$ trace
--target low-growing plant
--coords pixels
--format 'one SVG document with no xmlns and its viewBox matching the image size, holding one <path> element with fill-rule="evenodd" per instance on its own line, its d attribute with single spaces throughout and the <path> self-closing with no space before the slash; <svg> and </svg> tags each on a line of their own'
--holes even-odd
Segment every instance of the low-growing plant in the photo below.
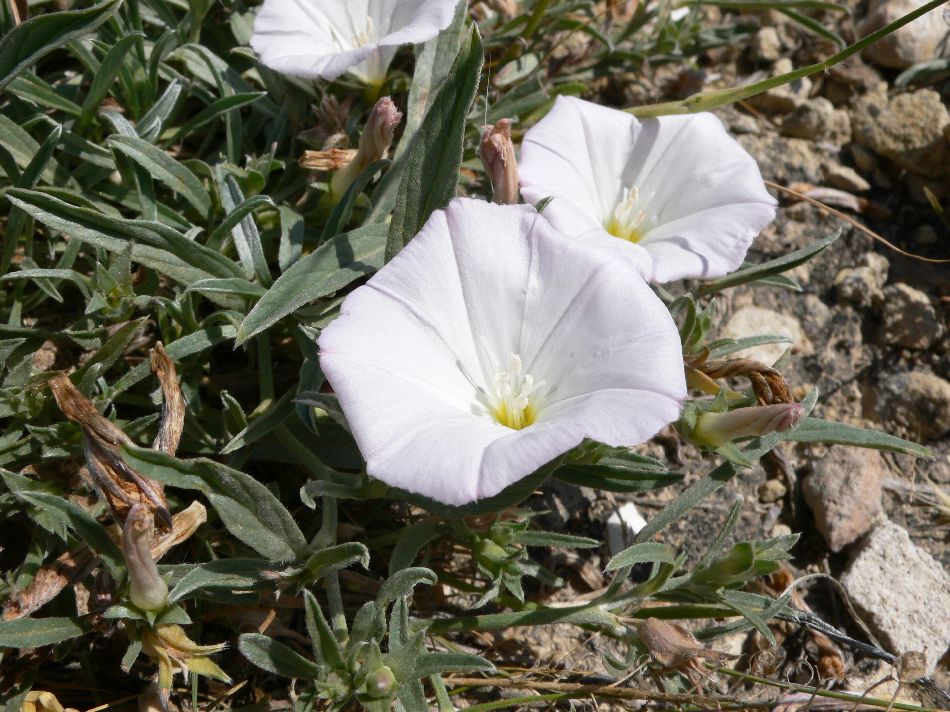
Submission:
<svg viewBox="0 0 950 712">
<path fill-rule="evenodd" d="M 796 401 L 782 366 L 734 358 L 745 347 L 786 341 L 777 335 L 722 339 L 714 298 L 738 284 L 801 290 L 789 271 L 833 247 L 840 233 L 817 235 L 810 246 L 766 263 L 743 262 L 748 242 L 774 216 L 774 203 L 745 152 L 741 179 L 759 205 L 756 215 L 725 227 L 730 255 L 707 215 L 708 254 L 677 232 L 660 237 L 662 205 L 691 177 L 674 172 L 638 200 L 637 185 L 608 185 L 620 198 L 608 216 L 587 215 L 597 239 L 573 240 L 563 208 L 576 194 L 548 189 L 566 176 L 531 155 L 531 179 L 518 183 L 514 144 L 555 111 L 608 112 L 576 99 L 599 77 L 693 59 L 750 31 L 740 20 L 710 25 L 705 9 L 774 8 L 823 38 L 846 44 L 813 13 L 845 11 L 834 3 L 797 0 L 633 3 L 550 2 L 486 3 L 502 9 L 473 20 L 465 2 L 408 2 L 376 17 L 388 34 L 329 37 L 304 55 L 293 37 L 303 19 L 241 1 L 106 0 L 65 9 L 14 1 L 0 3 L 0 282 L 1 546 L 0 694 L 10 709 L 55 709 L 44 689 L 55 666 L 99 705 L 142 694 L 154 679 L 159 703 L 190 686 L 192 707 L 211 709 L 239 689 L 198 680 L 238 683 L 269 673 L 265 687 L 302 709 L 453 709 L 453 694 L 479 682 L 457 674 L 493 673 L 497 660 L 467 634 L 560 623 L 603 634 L 620 646 L 604 662 L 621 679 L 650 652 L 669 689 L 640 699 L 703 703 L 684 694 L 717 656 L 698 642 L 751 627 L 772 641 L 769 620 L 796 615 L 788 594 L 770 596 L 749 587 L 789 559 L 798 535 L 733 542 L 741 500 L 705 552 L 679 551 L 663 541 L 662 532 L 783 442 L 836 443 L 927 457 L 927 449 L 897 437 L 814 417 L 815 389 Z M 541 528 L 530 494 L 550 481 L 622 495 L 682 485 L 685 474 L 631 448 L 673 422 L 681 439 L 703 448 L 708 464 L 607 563 L 603 589 L 569 605 L 547 605 L 535 593 L 564 584 L 533 551 L 600 547 L 600 540 Z M 471 413 L 444 387 L 464 336 L 474 353 L 507 340 L 515 323 L 524 334 L 554 340 L 550 367 L 493 351 L 495 380 L 480 387 L 470 378 Z M 628 111 L 640 118 L 708 110 L 827 68 L 941 3 L 935 0 L 822 62 L 764 82 Z M 569 130 L 554 129 L 554 145 L 537 129 L 521 145 L 566 154 L 582 146 Z M 632 142 L 646 124 L 612 110 L 603 120 L 626 122 Z M 551 701 L 594 695 L 582 685 L 550 691 Z M 478 438 L 488 438 L 478 461 L 461 459 Z M 656 619 L 693 621 L 696 629 L 650 624 Z M 553 407 L 589 396 L 588 410 Z M 299 3 L 317 13 L 344 2 Z M 616 156 L 591 153 L 593 169 Z M 514 206 L 519 190 L 537 204 Z M 686 239 L 685 253 L 663 251 Z M 612 130 L 604 124 L 587 148 Z"/>
</svg>

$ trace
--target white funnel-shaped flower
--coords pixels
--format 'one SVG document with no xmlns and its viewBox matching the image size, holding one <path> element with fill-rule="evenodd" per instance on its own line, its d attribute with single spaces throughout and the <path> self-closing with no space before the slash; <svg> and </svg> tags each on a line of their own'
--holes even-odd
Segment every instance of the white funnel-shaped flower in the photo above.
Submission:
<svg viewBox="0 0 950 712">
<path fill-rule="evenodd" d="M 266 0 L 256 17 L 251 45 L 266 66 L 285 74 L 306 78 L 332 80 L 347 72 L 369 85 L 378 86 L 383 83 L 390 63 L 400 45 L 423 42 L 434 37 L 451 23 L 459 0 Z"/>
<path fill-rule="evenodd" d="M 543 214 L 561 233 L 596 241 L 610 240 L 638 263 L 648 281 L 661 283 L 683 278 L 706 278 L 722 276 L 738 268 L 755 236 L 773 220 L 777 203 L 766 189 L 755 160 L 727 133 L 718 118 L 708 113 L 640 120 L 628 113 L 567 97 L 559 97 L 549 114 L 526 133 L 522 142 L 519 169 L 522 194 L 532 204 L 552 196 Z"/>
<path fill-rule="evenodd" d="M 495 494 L 589 438 L 614 446 L 638 445 L 677 417 L 686 390 L 679 335 L 669 313 L 630 261 L 559 234 L 530 206 L 502 206 L 469 199 L 456 199 L 443 211 L 435 211 L 419 234 L 366 284 L 347 296 L 340 317 L 323 330 L 319 340 L 321 365 L 342 406 L 371 475 L 391 485 L 456 506 Z"/>
</svg>

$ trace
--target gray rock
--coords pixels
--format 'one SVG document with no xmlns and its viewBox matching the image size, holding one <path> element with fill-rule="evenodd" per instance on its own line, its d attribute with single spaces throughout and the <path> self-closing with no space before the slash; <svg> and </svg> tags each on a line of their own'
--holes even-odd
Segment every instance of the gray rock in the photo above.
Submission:
<svg viewBox="0 0 950 712">
<path fill-rule="evenodd" d="M 947 37 L 950 27 L 944 22 L 939 8 L 929 12 L 865 49 L 863 53 L 867 59 L 881 66 L 904 69 L 918 63 L 947 56 Z M 926 0 L 871 0 L 867 15 L 857 30 L 861 36 L 865 36 L 877 30 L 922 6 Z"/>
<path fill-rule="evenodd" d="M 736 339 L 753 336 L 771 334 L 786 336 L 791 340 L 791 347 L 809 351 L 812 347 L 808 340 L 798 319 L 790 315 L 755 306 L 746 306 L 735 312 L 727 322 L 722 332 L 723 337 Z M 778 343 L 757 346 L 739 351 L 737 355 L 771 365 L 782 356 L 790 344 Z"/>
<path fill-rule="evenodd" d="M 787 488 L 783 482 L 777 479 L 769 479 L 764 482 L 758 487 L 757 491 L 760 501 L 767 503 L 775 502 L 784 497 L 787 492 Z"/>
<path fill-rule="evenodd" d="M 753 59 L 770 63 L 779 59 L 782 54 L 782 44 L 781 39 L 776 28 L 771 26 L 767 26 L 758 31 L 750 43 L 750 48 Z"/>
<path fill-rule="evenodd" d="M 738 142 L 759 162 L 764 177 L 784 184 L 796 182 L 820 183 L 822 175 L 822 158 L 811 141 L 802 139 L 781 137 L 774 134 L 744 134 L 736 137 Z"/>
<path fill-rule="evenodd" d="M 878 393 L 878 411 L 880 416 L 888 426 L 899 429 L 911 437 L 926 440 L 935 439 L 950 431 L 950 383 L 932 373 L 924 371 L 913 371 L 886 378 Z"/>
<path fill-rule="evenodd" d="M 905 348 L 921 350 L 929 348 L 942 337 L 944 329 L 930 300 L 926 294 L 903 283 L 887 286 L 883 291 L 882 333 L 885 343 Z"/>
<path fill-rule="evenodd" d="M 867 94 L 856 103 L 852 112 L 853 136 L 855 140 L 913 173 L 928 177 L 947 175 L 950 170 L 950 149 L 946 135 L 950 127 L 950 116 L 938 93 L 929 89 L 899 95 L 887 101 L 885 86 Z"/>
<path fill-rule="evenodd" d="M 827 162 L 823 167 L 825 179 L 830 186 L 853 193 L 857 193 L 869 190 L 871 186 L 869 182 L 865 179 L 852 168 L 833 162 Z"/>
<path fill-rule="evenodd" d="M 870 533 L 841 579 L 852 601 L 893 652 L 899 654 L 914 651 L 925 652 L 930 674 L 950 643 L 950 577 L 937 560 L 916 546 L 902 527 L 885 521 Z"/>
<path fill-rule="evenodd" d="M 802 485 L 803 497 L 815 516 L 816 526 L 832 551 L 837 552 L 858 539 L 870 530 L 882 512 L 882 485 L 886 471 L 886 464 L 877 450 L 846 447 L 832 447 L 825 456 L 814 464 L 814 472 L 805 479 Z"/>
<path fill-rule="evenodd" d="M 812 88 L 812 83 L 810 79 L 804 77 L 762 93 L 749 99 L 750 104 L 763 111 L 775 113 L 786 113 L 793 110 L 809 98 Z M 775 62 L 771 73 L 773 77 L 792 71 L 794 67 L 790 59 L 784 57 Z"/>
<path fill-rule="evenodd" d="M 851 123 L 847 111 L 835 108 L 829 100 L 822 96 L 799 103 L 786 118 L 780 128 L 780 133 L 785 136 L 820 142 L 828 142 L 841 145 L 851 140 Z"/>
<path fill-rule="evenodd" d="M 883 299 L 883 293 L 882 289 L 887 280 L 889 261 L 884 257 L 875 253 L 866 253 L 863 258 L 863 264 L 855 267 L 841 269 L 835 277 L 834 284 L 837 296 L 842 301 L 864 307 L 868 307 L 880 303 Z"/>
</svg>

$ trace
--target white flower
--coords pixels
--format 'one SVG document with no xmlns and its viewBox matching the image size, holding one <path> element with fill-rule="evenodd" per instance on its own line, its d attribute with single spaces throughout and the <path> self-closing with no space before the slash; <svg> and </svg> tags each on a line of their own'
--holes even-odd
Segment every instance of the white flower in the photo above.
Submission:
<svg viewBox="0 0 950 712">
<path fill-rule="evenodd" d="M 530 206 L 503 206 L 457 198 L 443 211 L 434 212 L 419 234 L 385 267 L 343 301 L 341 316 L 325 329 L 319 339 L 321 368 L 338 396 L 371 475 L 391 485 L 450 504 L 462 504 L 495 494 L 589 438 L 614 446 L 640 444 L 677 417 L 686 392 L 680 340 L 669 313 L 629 261 L 559 234 Z"/>
<path fill-rule="evenodd" d="M 559 97 L 548 115 L 524 135 L 519 170 L 523 197 L 533 203 L 549 196 L 553 197 L 543 213 L 561 233 L 593 240 L 609 237 L 638 262 L 645 277 L 653 283 L 685 278 L 719 277 L 738 268 L 755 236 L 774 219 L 776 202 L 766 190 L 755 160 L 727 134 L 720 121 L 710 113 L 639 120 L 630 114 L 573 98 Z"/>
<path fill-rule="evenodd" d="M 283 73 L 306 78 L 335 79 L 347 71 L 361 81 L 377 87 L 383 83 L 390 63 L 400 45 L 423 42 L 434 37 L 451 23 L 459 0 L 266 0 L 256 17 L 251 45 L 266 66 Z"/>
</svg>

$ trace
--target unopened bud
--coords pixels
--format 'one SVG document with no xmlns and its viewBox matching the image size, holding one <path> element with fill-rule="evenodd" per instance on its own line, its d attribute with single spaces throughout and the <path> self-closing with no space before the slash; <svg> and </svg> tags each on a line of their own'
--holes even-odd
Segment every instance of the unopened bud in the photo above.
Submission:
<svg viewBox="0 0 950 712">
<path fill-rule="evenodd" d="M 153 518 L 146 506 L 137 503 L 129 511 L 123 529 L 122 548 L 130 579 L 129 597 L 132 603 L 140 609 L 147 611 L 161 610 L 166 606 L 169 592 L 168 586 L 160 576 L 151 552 L 151 545 L 153 533 Z"/>
<path fill-rule="evenodd" d="M 353 159 L 334 174 L 331 180 L 331 192 L 335 199 L 339 200 L 352 183 L 366 167 L 385 156 L 392 142 L 396 128 L 402 119 L 402 113 L 398 111 L 391 98 L 387 96 L 379 99 L 372 109 L 360 138 L 358 149 Z"/>
<path fill-rule="evenodd" d="M 502 204 L 517 204 L 519 199 L 519 188 L 518 169 L 514 146 L 511 138 L 510 119 L 501 119 L 495 125 L 486 127 L 480 142 L 479 154 L 493 187 L 493 201 Z"/>
<path fill-rule="evenodd" d="M 381 665 L 367 675 L 364 687 L 365 694 L 372 699 L 379 699 L 387 697 L 395 691 L 398 685 L 395 676 L 390 668 L 385 665 Z"/>
<path fill-rule="evenodd" d="M 738 408 L 725 413 L 706 412 L 699 415 L 692 436 L 699 443 L 711 446 L 718 446 L 743 437 L 760 436 L 773 432 L 783 432 L 796 426 L 805 417 L 805 408 L 799 403 L 782 403 L 765 406 L 757 406 Z"/>
</svg>

